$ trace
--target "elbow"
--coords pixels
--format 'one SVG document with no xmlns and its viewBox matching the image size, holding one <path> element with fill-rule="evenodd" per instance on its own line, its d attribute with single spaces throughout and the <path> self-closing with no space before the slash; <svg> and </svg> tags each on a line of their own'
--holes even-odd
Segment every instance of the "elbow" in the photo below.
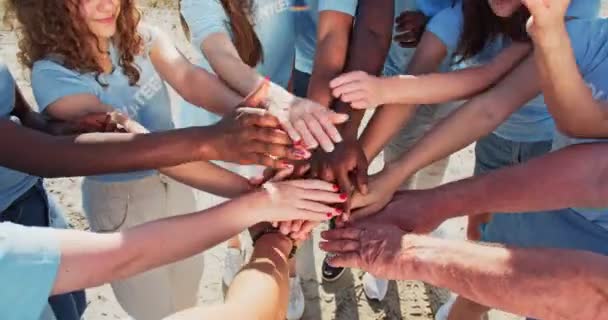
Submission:
<svg viewBox="0 0 608 320">
<path fill-rule="evenodd" d="M 568 120 L 564 121 L 560 120 L 556 120 L 556 127 L 558 131 L 565 135 L 569 137 L 582 139 L 589 138 L 595 138 L 593 131 L 589 131 L 595 126 L 590 126 L 588 121 L 573 119 L 575 121 Z"/>
</svg>

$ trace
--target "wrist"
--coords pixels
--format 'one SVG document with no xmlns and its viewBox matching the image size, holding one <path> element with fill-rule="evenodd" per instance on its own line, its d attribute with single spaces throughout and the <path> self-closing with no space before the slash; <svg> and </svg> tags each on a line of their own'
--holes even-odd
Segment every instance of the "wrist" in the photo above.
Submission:
<svg viewBox="0 0 608 320">
<path fill-rule="evenodd" d="M 243 104 L 249 107 L 258 107 L 264 103 L 268 97 L 269 93 L 270 81 L 268 77 L 261 79 L 259 83 L 253 91 L 244 99 Z"/>
<path fill-rule="evenodd" d="M 212 142 L 214 135 L 214 131 L 209 128 L 213 128 L 213 126 L 207 126 L 203 127 L 195 127 L 183 129 L 187 138 L 183 140 L 188 142 L 188 150 L 196 150 L 194 158 L 198 161 L 222 160 L 219 152 Z"/>
<path fill-rule="evenodd" d="M 554 25 L 552 28 L 545 28 L 537 30 L 533 33 L 533 39 L 537 48 L 544 50 L 551 50 L 551 52 L 555 52 L 553 50 L 558 48 L 562 46 L 564 42 L 569 40 L 569 36 L 566 27 L 565 22 Z"/>
</svg>

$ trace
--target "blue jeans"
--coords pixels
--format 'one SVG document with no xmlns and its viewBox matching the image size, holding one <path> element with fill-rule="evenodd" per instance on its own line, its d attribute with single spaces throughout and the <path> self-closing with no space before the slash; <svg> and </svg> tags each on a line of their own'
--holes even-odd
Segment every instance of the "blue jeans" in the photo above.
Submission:
<svg viewBox="0 0 608 320">
<path fill-rule="evenodd" d="M 479 175 L 494 170 L 523 163 L 533 158 L 544 155 L 550 151 L 552 147 L 552 141 L 528 142 L 521 142 L 511 141 L 500 137 L 494 134 L 491 134 L 477 141 L 475 148 L 475 154 L 476 158 L 474 174 Z"/>
<path fill-rule="evenodd" d="M 42 184 L 42 179 L 36 185 L 14 202 L 4 211 L 0 215 L 0 222 L 10 222 L 26 226 L 45 227 L 50 227 L 50 218 L 54 213 L 50 212 L 57 209 L 50 201 Z M 83 290 L 75 292 L 49 297 L 49 303 L 57 320 L 76 320 L 80 319 L 86 308 L 86 299 L 85 292 Z"/>
</svg>

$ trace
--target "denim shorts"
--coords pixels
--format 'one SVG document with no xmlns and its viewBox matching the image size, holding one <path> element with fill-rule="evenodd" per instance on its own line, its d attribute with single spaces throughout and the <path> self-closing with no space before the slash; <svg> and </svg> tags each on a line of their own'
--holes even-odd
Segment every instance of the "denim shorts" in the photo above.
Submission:
<svg viewBox="0 0 608 320">
<path fill-rule="evenodd" d="M 4 211 L 0 213 L 0 222 L 10 222 L 27 226 L 44 227 L 49 227 L 53 225 L 54 219 L 60 219 L 61 215 L 57 208 L 49 198 L 40 180 L 29 190 L 14 202 Z M 71 293 L 53 296 L 49 298 L 49 304 L 57 320 L 76 320 L 80 319 L 86 308 L 86 297 L 84 291 L 82 290 Z"/>
<path fill-rule="evenodd" d="M 552 147 L 552 141 L 528 142 L 518 142 L 505 139 L 493 134 L 491 134 L 477 141 L 475 148 L 475 156 L 476 160 L 475 165 L 474 174 L 479 175 L 494 170 L 523 163 L 531 159 L 548 153 Z"/>
</svg>

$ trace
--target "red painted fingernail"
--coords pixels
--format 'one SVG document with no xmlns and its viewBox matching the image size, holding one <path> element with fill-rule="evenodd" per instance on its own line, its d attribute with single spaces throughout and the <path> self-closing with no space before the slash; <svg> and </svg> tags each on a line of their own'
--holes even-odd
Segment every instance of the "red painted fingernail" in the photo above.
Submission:
<svg viewBox="0 0 608 320">
<path fill-rule="evenodd" d="M 335 191 L 339 191 L 339 189 L 340 189 L 338 185 L 333 185 L 333 190 Z"/>
<path fill-rule="evenodd" d="M 343 210 L 339 208 L 336 208 L 335 210 L 338 215 L 339 215 L 343 214 Z"/>
<path fill-rule="evenodd" d="M 348 195 L 343 193 L 344 194 L 340 194 L 340 199 L 342 200 L 346 200 L 348 197 Z"/>
<path fill-rule="evenodd" d="M 294 144 L 296 146 L 301 146 L 303 144 L 303 140 L 300 139 L 300 140 L 295 141 Z"/>
<path fill-rule="evenodd" d="M 334 215 L 332 213 L 328 213 L 326 214 L 328 218 L 330 218 Z"/>
</svg>

